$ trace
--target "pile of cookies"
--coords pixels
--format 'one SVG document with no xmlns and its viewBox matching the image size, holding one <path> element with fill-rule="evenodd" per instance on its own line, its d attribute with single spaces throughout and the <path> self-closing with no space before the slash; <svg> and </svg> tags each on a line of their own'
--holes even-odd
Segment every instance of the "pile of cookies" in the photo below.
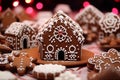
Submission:
<svg viewBox="0 0 120 80">
<path fill-rule="evenodd" d="M 120 73 L 120 52 L 119 52 L 115 49 L 110 49 L 108 52 L 104 52 L 100 55 L 96 55 L 92 58 L 89 58 L 88 61 L 88 66 L 87 66 L 90 72 L 88 75 L 88 78 L 91 80 L 91 78 L 94 78 L 95 76 L 103 74 L 105 71 L 105 75 L 107 75 L 108 73 L 108 71 L 112 71 L 112 73 L 110 73 L 111 75 L 114 71 L 114 73 L 118 74 L 116 73 Z"/>
</svg>

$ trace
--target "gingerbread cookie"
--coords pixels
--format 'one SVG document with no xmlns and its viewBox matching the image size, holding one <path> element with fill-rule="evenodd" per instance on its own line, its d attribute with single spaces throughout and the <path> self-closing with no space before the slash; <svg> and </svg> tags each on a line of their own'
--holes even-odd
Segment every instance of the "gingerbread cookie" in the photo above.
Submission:
<svg viewBox="0 0 120 80">
<path fill-rule="evenodd" d="M 89 66 L 90 66 L 89 63 L 90 64 L 94 65 L 94 69 L 99 71 L 100 72 L 101 72 L 107 69 L 112 66 L 116 71 L 120 71 L 120 52 L 119 52 L 115 49 L 111 49 L 107 52 L 103 52 L 102 55 L 96 57 L 95 55 L 93 58 L 89 58 L 88 61 L 89 64 L 88 65 L 88 68 L 92 68 L 90 67 Z"/>
<path fill-rule="evenodd" d="M 98 32 L 98 37 L 100 45 L 100 48 L 104 50 L 107 50 L 111 48 L 114 48 L 119 50 L 120 48 L 120 42 L 119 44 L 120 40 L 120 25 L 119 27 L 120 21 L 120 17 L 117 15 L 113 13 L 106 13 L 105 16 L 103 16 L 99 22 L 100 26 L 100 28 Z"/>
<path fill-rule="evenodd" d="M 24 75 L 27 71 L 27 69 L 31 69 L 36 65 L 32 62 L 35 62 L 37 60 L 35 58 L 29 57 L 27 53 L 25 52 L 13 52 L 13 55 L 9 57 L 9 61 L 11 61 L 9 65 L 10 67 L 15 68 L 16 68 L 19 75 Z"/>
<path fill-rule="evenodd" d="M 93 72 L 88 73 L 88 80 L 119 80 L 120 79 L 120 75 L 119 72 L 118 72 L 113 68 L 112 67 L 107 70 L 101 72 L 103 73 L 98 73 L 91 71 Z"/>
<path fill-rule="evenodd" d="M 2 70 L 6 69 L 6 68 L 9 63 L 8 59 L 8 55 L 6 54 L 2 54 L 4 55 L 0 54 L 0 70 Z"/>
</svg>

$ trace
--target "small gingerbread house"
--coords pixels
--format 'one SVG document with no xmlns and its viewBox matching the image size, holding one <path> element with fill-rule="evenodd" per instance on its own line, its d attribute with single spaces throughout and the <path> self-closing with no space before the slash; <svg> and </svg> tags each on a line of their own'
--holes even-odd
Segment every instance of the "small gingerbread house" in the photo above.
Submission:
<svg viewBox="0 0 120 80">
<path fill-rule="evenodd" d="M 8 42 L 10 42 L 11 45 L 14 50 L 26 49 L 27 48 L 36 47 L 37 46 L 37 42 L 35 38 L 37 33 L 32 27 L 30 27 L 27 25 L 23 23 L 17 22 L 12 23 L 9 27 L 10 28 L 7 28 L 6 32 L 5 30 L 5 34 L 7 38 L 6 38 Z"/>
<path fill-rule="evenodd" d="M 92 5 L 90 5 L 86 7 L 75 16 L 75 19 L 79 24 L 82 28 L 84 32 L 85 36 L 85 38 L 88 42 L 90 38 L 88 37 L 93 37 L 93 39 L 93 40 L 98 39 L 94 36 L 95 35 L 97 34 L 99 26 L 100 26 L 99 23 L 100 19 L 102 18 L 103 14 L 102 12 Z M 94 32 L 94 34 L 93 36 L 90 34 L 93 34 Z"/>
<path fill-rule="evenodd" d="M 39 32 L 37 36 L 37 38 L 40 42 L 40 47 L 41 45 L 40 52 L 41 50 L 41 55 L 40 55 L 42 60 L 53 61 L 80 61 L 82 53 L 81 52 L 81 47 L 83 43 L 84 39 L 83 35 L 82 34 L 82 30 L 80 26 L 74 21 L 69 17 L 62 11 L 58 11 L 52 18 L 45 23 Z"/>
<path fill-rule="evenodd" d="M 5 12 L 4 11 L 2 15 L 1 13 L 1 18 L 0 29 L 2 30 L 0 30 L 3 34 L 5 31 L 9 26 L 12 22 L 16 22 L 19 21 L 19 20 L 15 14 L 14 14 L 10 8 L 8 8 Z"/>
<path fill-rule="evenodd" d="M 99 34 L 98 32 L 99 40 L 100 42 L 105 45 L 113 47 L 114 46 L 115 48 L 115 46 L 119 48 L 120 50 L 120 17 L 117 15 L 111 12 L 112 13 L 106 13 L 104 17 L 103 16 L 99 23 L 100 25 Z"/>
</svg>

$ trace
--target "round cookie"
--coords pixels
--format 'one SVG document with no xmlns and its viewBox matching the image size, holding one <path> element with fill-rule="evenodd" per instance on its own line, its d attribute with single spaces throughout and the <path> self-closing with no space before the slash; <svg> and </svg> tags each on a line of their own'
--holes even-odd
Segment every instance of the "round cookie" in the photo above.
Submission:
<svg viewBox="0 0 120 80">
<path fill-rule="evenodd" d="M 38 65 L 34 67 L 33 72 L 34 77 L 41 80 L 54 80 L 54 78 L 60 74 L 60 73 L 66 69 L 65 66 L 54 64 L 46 64 L 44 65 Z"/>
<path fill-rule="evenodd" d="M 11 67 L 17 69 L 17 73 L 20 75 L 24 75 L 27 71 L 32 69 L 35 65 L 33 62 L 37 61 L 36 60 L 35 58 L 29 57 L 27 53 L 25 52 L 14 52 L 12 56 L 9 57 L 9 61 L 11 61 L 9 65 L 9 67 Z"/>
</svg>

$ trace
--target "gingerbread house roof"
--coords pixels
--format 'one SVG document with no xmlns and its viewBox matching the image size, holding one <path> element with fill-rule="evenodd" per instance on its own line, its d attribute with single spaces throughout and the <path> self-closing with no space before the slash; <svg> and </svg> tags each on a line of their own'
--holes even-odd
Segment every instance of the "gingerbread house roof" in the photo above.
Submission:
<svg viewBox="0 0 120 80">
<path fill-rule="evenodd" d="M 29 26 L 23 23 L 19 22 L 13 22 L 7 29 L 5 32 L 5 34 L 15 35 L 16 36 L 20 33 L 21 34 L 24 28 L 30 27 Z M 31 26 L 30 28 L 34 31 L 34 30 Z"/>
<path fill-rule="evenodd" d="M 84 13 L 90 12 L 94 14 L 96 16 L 100 18 L 103 16 L 104 16 L 102 12 L 92 5 L 90 5 L 86 7 L 80 12 L 75 16 L 75 20 L 79 20 L 80 17 L 84 15 L 86 14 Z"/>
<path fill-rule="evenodd" d="M 69 26 L 73 31 L 73 35 L 75 35 L 78 39 L 79 43 L 83 42 L 84 40 L 84 38 L 82 34 L 83 32 L 82 28 L 78 25 L 80 24 L 78 24 L 68 16 L 62 11 L 61 10 L 59 11 L 50 19 L 43 25 L 39 31 L 38 36 L 37 34 L 37 39 L 41 41 L 42 43 L 43 41 L 43 39 L 41 35 L 45 33 L 44 32 L 48 31 L 49 30 L 53 27 L 55 27 L 54 24 L 58 22 L 59 19 L 60 21 L 60 22 L 64 24 Z"/>
<path fill-rule="evenodd" d="M 111 12 L 112 13 L 106 13 L 104 17 L 103 16 L 99 23 L 100 25 L 101 30 L 102 30 L 106 33 L 111 33 L 115 32 L 120 29 L 120 17 L 117 15 Z"/>
</svg>

